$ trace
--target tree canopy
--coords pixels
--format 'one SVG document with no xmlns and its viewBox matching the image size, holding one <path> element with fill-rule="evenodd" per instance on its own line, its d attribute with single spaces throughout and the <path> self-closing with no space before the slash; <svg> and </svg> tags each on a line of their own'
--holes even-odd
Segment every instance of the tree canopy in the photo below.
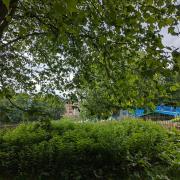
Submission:
<svg viewBox="0 0 180 180">
<path fill-rule="evenodd" d="M 71 90 L 86 91 L 87 88 L 96 90 L 102 87 L 114 104 L 124 107 L 132 105 L 140 106 L 154 98 L 166 94 L 164 78 L 171 76 L 178 69 L 175 69 L 177 62 L 167 56 L 167 51 L 172 52 L 171 47 L 165 47 L 162 43 L 162 36 L 160 32 L 164 27 L 168 27 L 168 32 L 173 35 L 179 35 L 175 28 L 180 19 L 179 12 L 179 8 L 175 0 L 115 0 L 111 1 L 107 0 L 69 0 L 65 1 L 61 0 L 0 0 L 0 7 L 0 84 L 2 90 L 11 87 L 17 90 L 21 88 L 29 91 L 33 91 L 38 83 L 42 91 L 54 92 L 55 89 L 60 91 Z M 84 93 L 79 94 L 84 95 Z"/>
</svg>

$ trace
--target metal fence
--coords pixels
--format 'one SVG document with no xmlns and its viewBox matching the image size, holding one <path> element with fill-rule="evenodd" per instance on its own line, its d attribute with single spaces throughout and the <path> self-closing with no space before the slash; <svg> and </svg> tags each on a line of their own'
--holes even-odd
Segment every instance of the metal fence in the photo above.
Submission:
<svg viewBox="0 0 180 180">
<path fill-rule="evenodd" d="M 169 129 L 175 129 L 180 130 L 180 122 L 173 122 L 169 120 L 157 121 L 147 120 L 145 121 L 149 121 L 155 124 L 158 124 Z"/>
</svg>

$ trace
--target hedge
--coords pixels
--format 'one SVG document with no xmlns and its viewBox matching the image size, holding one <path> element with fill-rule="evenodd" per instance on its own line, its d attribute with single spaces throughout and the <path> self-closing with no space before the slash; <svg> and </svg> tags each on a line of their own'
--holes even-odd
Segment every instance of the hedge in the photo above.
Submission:
<svg viewBox="0 0 180 180">
<path fill-rule="evenodd" d="M 138 120 L 127 120 L 123 122 L 76 123 L 64 121 L 44 125 L 36 123 L 28 124 L 20 124 L 17 128 L 0 132 L 0 174 L 2 179 L 12 179 L 14 178 L 29 179 L 113 179 L 178 179 L 180 156 L 178 152 L 180 145 L 177 140 L 180 136 L 179 132 L 171 132 L 155 124 Z"/>
</svg>

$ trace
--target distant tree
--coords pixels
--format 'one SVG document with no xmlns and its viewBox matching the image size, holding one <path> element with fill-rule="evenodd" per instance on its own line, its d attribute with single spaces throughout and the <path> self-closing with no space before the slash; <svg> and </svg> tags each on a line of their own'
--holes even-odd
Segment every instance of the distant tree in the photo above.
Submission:
<svg viewBox="0 0 180 180">
<path fill-rule="evenodd" d="M 1 116 L 0 118 L 0 122 L 8 122 L 15 123 L 25 121 L 36 121 L 46 119 L 52 119 L 57 120 L 55 119 L 60 119 L 64 113 L 65 108 L 63 100 L 59 97 L 54 95 L 49 94 L 45 95 L 41 94 L 36 94 L 35 96 L 31 96 L 27 94 L 22 93 L 20 94 L 14 95 L 13 97 L 9 98 L 2 97 L 0 100 L 0 112 Z"/>
</svg>

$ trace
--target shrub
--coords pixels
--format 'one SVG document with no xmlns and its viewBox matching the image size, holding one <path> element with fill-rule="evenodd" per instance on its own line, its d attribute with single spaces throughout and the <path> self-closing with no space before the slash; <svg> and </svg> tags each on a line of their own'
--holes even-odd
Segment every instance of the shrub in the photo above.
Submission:
<svg viewBox="0 0 180 180">
<path fill-rule="evenodd" d="M 173 122 L 180 122 L 180 117 L 177 117 L 171 120 Z"/>
<path fill-rule="evenodd" d="M 170 132 L 159 126 L 148 122 L 132 120 L 128 120 L 123 122 L 76 123 L 69 121 L 56 122 L 51 124 L 51 128 L 46 128 L 37 124 L 37 123 L 27 125 L 23 124 L 15 129 L 1 132 L 0 141 L 0 173 L 7 177 L 8 174 L 14 177 L 26 177 L 36 179 L 40 178 L 67 179 L 142 179 L 165 179 L 178 177 L 179 164 L 178 163 L 180 159 L 178 152 L 179 144 L 177 140 L 179 136 L 179 132 Z"/>
</svg>

